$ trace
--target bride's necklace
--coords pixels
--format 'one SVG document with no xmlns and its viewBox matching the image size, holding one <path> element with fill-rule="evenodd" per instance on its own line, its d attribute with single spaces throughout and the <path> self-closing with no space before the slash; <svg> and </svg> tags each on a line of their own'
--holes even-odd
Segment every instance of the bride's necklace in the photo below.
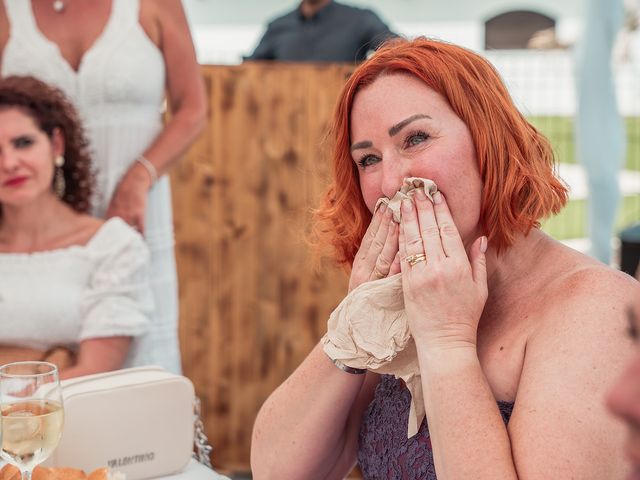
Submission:
<svg viewBox="0 0 640 480">
<path fill-rule="evenodd" d="M 63 13 L 65 9 L 65 1 L 63 0 L 54 0 L 52 6 L 53 6 L 53 10 L 57 13 Z"/>
</svg>

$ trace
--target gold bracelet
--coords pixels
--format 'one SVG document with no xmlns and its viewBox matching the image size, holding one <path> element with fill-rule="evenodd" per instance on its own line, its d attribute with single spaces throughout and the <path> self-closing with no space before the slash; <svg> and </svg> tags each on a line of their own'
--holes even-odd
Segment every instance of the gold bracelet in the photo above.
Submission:
<svg viewBox="0 0 640 480">
<path fill-rule="evenodd" d="M 136 158 L 136 162 L 142 165 L 150 176 L 151 182 L 153 185 L 158 179 L 158 175 L 156 167 L 143 155 L 141 155 Z"/>
</svg>

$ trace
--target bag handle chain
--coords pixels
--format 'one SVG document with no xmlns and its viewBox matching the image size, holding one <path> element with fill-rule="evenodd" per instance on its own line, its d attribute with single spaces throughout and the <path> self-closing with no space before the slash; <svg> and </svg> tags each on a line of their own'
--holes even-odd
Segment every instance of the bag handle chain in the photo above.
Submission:
<svg viewBox="0 0 640 480">
<path fill-rule="evenodd" d="M 205 432 L 204 425 L 201 416 L 201 404 L 200 399 L 196 396 L 194 403 L 194 414 L 195 418 L 194 425 L 194 450 L 193 457 L 200 463 L 213 470 L 210 457 L 213 448 L 210 444 L 207 436 Z"/>
</svg>

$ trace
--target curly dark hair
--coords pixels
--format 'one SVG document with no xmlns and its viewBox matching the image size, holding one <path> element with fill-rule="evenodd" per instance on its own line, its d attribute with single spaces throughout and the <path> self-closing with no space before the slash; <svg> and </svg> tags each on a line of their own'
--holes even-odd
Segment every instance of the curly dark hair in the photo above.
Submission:
<svg viewBox="0 0 640 480">
<path fill-rule="evenodd" d="M 65 149 L 64 153 L 65 161 L 62 167 L 66 186 L 62 200 L 73 208 L 76 212 L 86 213 L 90 210 L 92 194 L 94 190 L 95 177 L 91 167 L 91 160 L 89 152 L 89 146 L 80 120 L 76 110 L 62 91 L 30 76 L 10 76 L 0 80 L 0 109 L 19 108 L 32 118 L 41 130 L 51 139 L 55 128 L 59 129 L 64 139 Z"/>
</svg>

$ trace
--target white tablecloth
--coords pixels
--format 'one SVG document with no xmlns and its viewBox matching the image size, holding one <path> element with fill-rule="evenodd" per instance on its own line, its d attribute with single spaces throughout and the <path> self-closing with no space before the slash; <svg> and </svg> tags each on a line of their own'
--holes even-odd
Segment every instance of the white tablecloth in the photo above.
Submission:
<svg viewBox="0 0 640 480">
<path fill-rule="evenodd" d="M 194 459 L 192 459 L 185 470 L 179 474 L 161 477 L 164 480 L 229 480 L 228 477 L 221 475 L 199 463 Z"/>
</svg>

